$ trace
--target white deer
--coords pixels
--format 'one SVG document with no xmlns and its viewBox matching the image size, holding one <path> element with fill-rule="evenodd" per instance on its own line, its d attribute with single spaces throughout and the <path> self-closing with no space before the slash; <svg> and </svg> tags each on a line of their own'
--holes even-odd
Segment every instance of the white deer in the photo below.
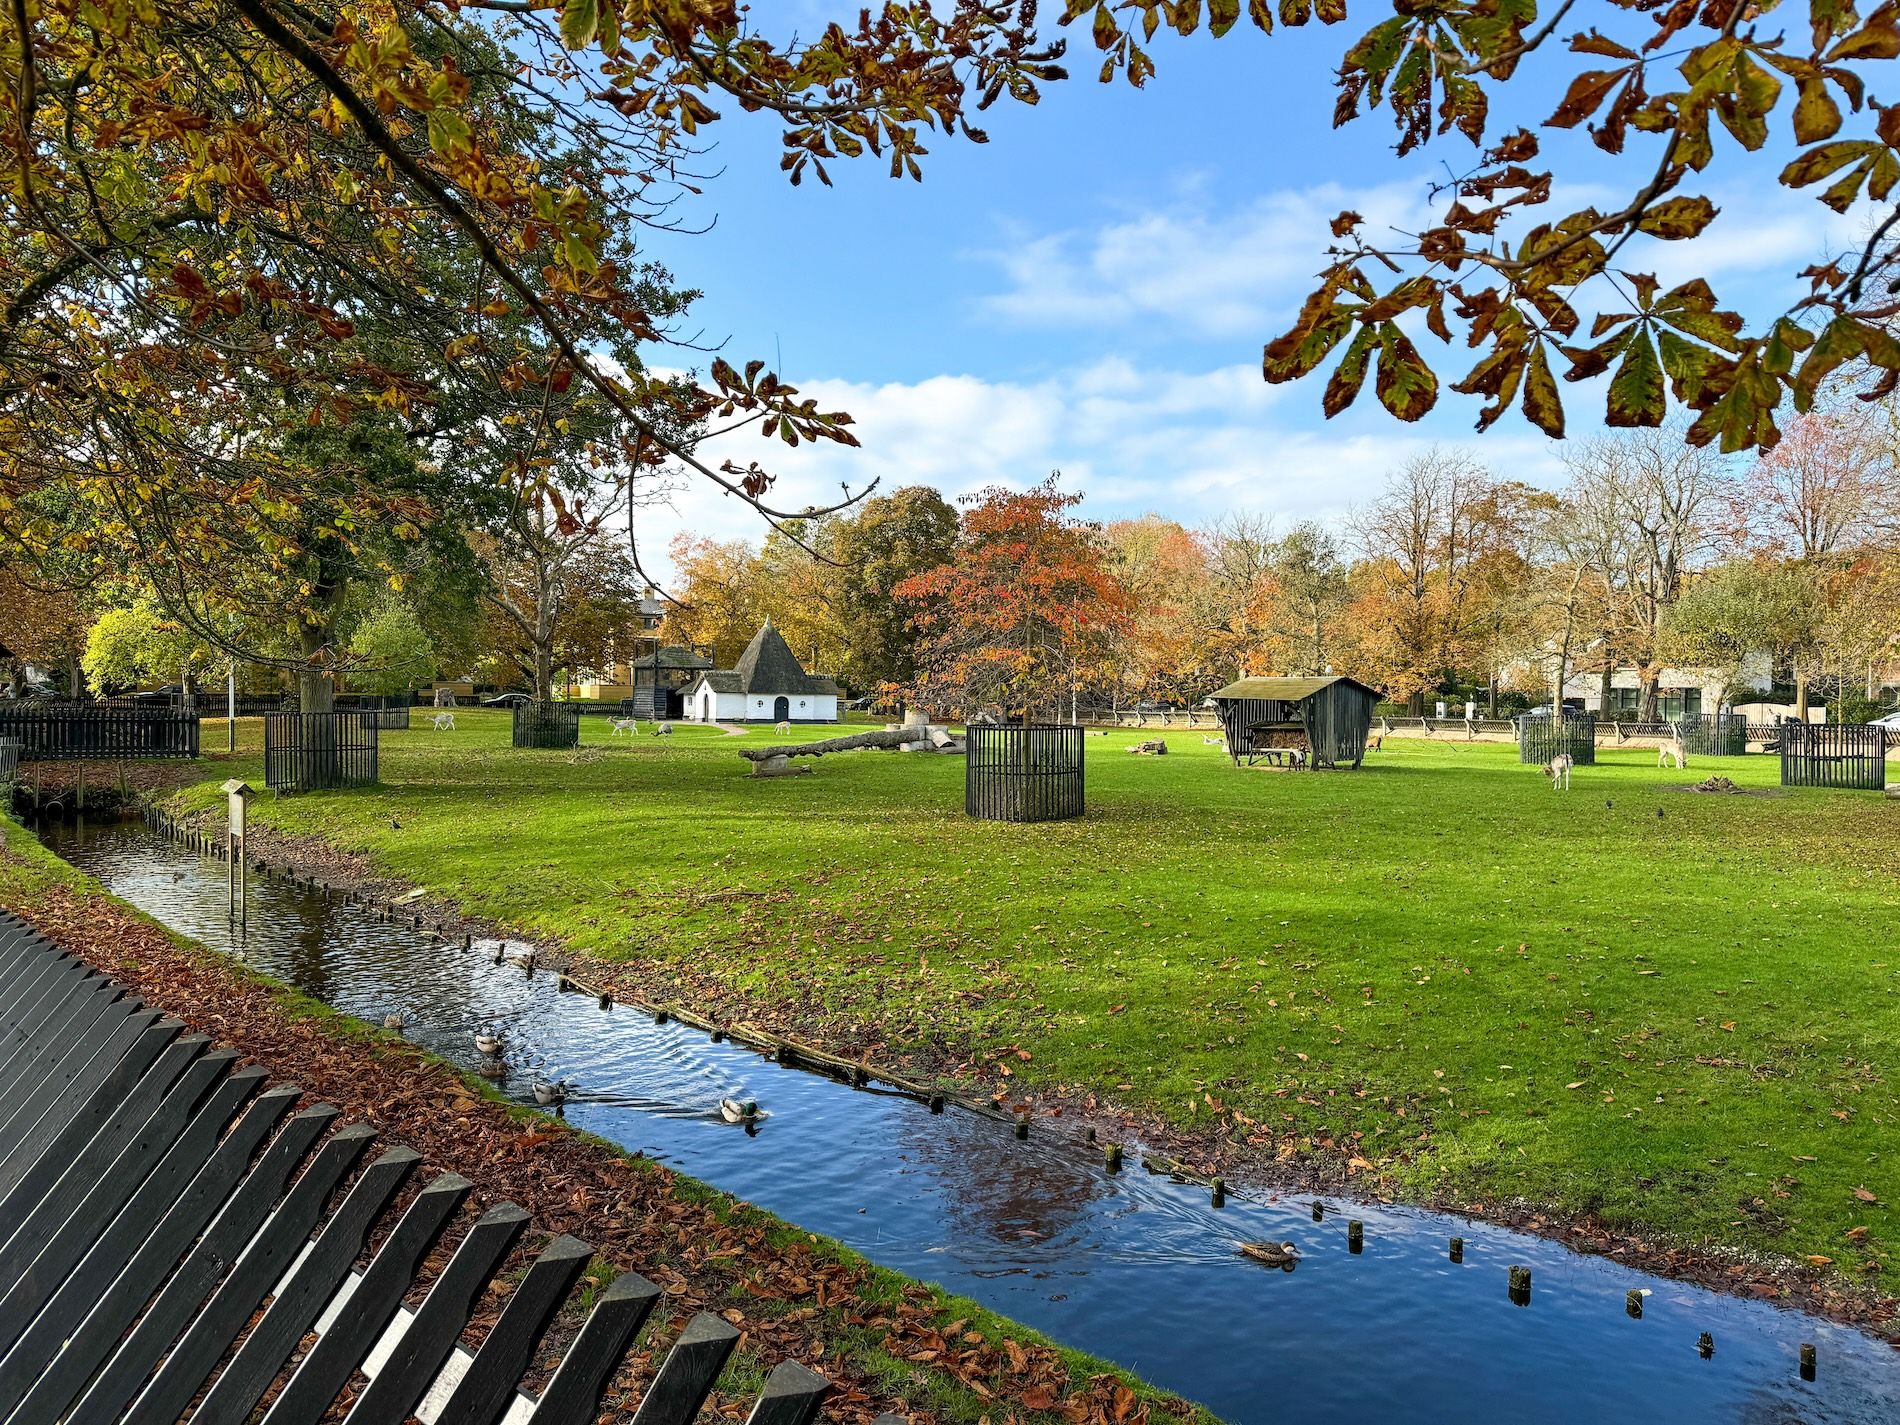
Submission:
<svg viewBox="0 0 1900 1425">
<path fill-rule="evenodd" d="M 638 725 L 637 718 L 633 717 L 610 719 L 610 736 L 618 736 L 624 734 L 631 736 L 637 733 Z"/>
<path fill-rule="evenodd" d="M 1659 745 L 1657 767 L 1664 768 L 1672 759 L 1676 770 L 1686 769 L 1687 757 L 1679 723 L 1670 723 L 1670 737 Z"/>
<path fill-rule="evenodd" d="M 1570 786 L 1570 776 L 1575 764 L 1575 758 L 1569 753 L 1560 753 L 1544 766 L 1543 770 L 1546 776 L 1550 778 L 1553 791 L 1559 789 L 1568 790 Z"/>
<path fill-rule="evenodd" d="M 454 712 L 437 712 L 431 720 L 433 730 L 454 730 L 455 726 Z"/>
<path fill-rule="evenodd" d="M 775 726 L 775 730 L 777 734 L 782 736 L 791 734 L 792 728 L 791 723 L 787 720 L 777 722 Z"/>
</svg>

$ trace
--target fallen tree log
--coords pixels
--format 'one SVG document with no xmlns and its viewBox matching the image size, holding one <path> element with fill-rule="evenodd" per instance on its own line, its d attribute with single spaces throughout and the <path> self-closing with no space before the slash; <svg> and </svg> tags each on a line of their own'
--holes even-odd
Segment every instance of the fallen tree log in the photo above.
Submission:
<svg viewBox="0 0 1900 1425">
<path fill-rule="evenodd" d="M 778 759 L 801 756 L 819 757 L 827 753 L 867 747 L 890 748 L 913 742 L 929 741 L 929 730 L 925 725 L 892 729 L 884 729 L 836 737 L 808 743 L 789 745 L 768 745 L 736 750 L 738 755 L 759 764 Z"/>
</svg>

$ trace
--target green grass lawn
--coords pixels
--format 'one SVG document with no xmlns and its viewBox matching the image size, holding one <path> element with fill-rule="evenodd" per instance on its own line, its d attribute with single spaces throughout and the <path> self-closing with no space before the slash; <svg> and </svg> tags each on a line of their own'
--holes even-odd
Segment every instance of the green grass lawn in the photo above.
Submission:
<svg viewBox="0 0 1900 1425">
<path fill-rule="evenodd" d="M 1900 1202 L 1900 1105 L 1890 1076 L 1900 1062 L 1900 803 L 1867 793 L 1776 789 L 1773 758 L 1698 759 L 1687 774 L 1656 769 L 1654 750 L 1606 751 L 1561 794 L 1505 745 L 1390 740 L 1360 772 L 1237 771 L 1197 733 L 1171 734 L 1165 760 L 1125 755 L 1149 730 L 1089 739 L 1089 816 L 1030 827 L 972 822 L 961 814 L 962 759 L 877 752 L 822 758 L 813 777 L 750 781 L 734 740 L 700 728 L 615 743 L 590 720 L 583 755 L 510 749 L 505 715 L 460 712 L 460 729 L 383 733 L 381 790 L 260 800 L 253 814 L 285 831 L 319 833 L 477 914 L 608 957 L 646 958 L 720 980 L 794 1016 L 817 1009 L 856 1020 L 894 1046 L 933 1039 L 978 1062 L 1009 1049 L 1016 1082 L 1081 1090 L 1265 1145 L 1330 1140 L 1381 1168 L 1402 1192 L 1458 1200 L 1519 1195 L 1612 1224 L 1864 1265 L 1887 1252 L 1889 1203 Z M 1669 790 L 1717 771 L 1771 796 L 1699 796 Z M 226 766 L 189 800 L 209 809 Z"/>
</svg>

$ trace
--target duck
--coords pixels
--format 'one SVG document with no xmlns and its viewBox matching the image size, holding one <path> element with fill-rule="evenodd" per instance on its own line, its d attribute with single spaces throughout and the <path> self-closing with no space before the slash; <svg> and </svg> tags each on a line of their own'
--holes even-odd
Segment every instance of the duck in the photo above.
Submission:
<svg viewBox="0 0 1900 1425">
<path fill-rule="evenodd" d="M 488 1058 L 480 1062 L 477 1067 L 478 1073 L 485 1078 L 498 1079 L 504 1077 L 507 1071 L 505 1064 L 501 1060 L 494 1058 Z"/>
<path fill-rule="evenodd" d="M 536 956 L 534 950 L 530 949 L 522 953 L 506 955 L 508 962 L 526 970 L 532 971 L 536 966 Z"/>
<path fill-rule="evenodd" d="M 565 1102 L 567 1095 L 567 1086 L 564 1080 L 549 1082 L 537 1080 L 532 1087 L 533 1096 L 537 1104 L 545 1106 L 559 1105 Z"/>
<path fill-rule="evenodd" d="M 753 1123 L 768 1116 L 753 1100 L 738 1100 L 730 1098 L 721 1098 L 719 1105 L 721 1114 L 725 1121 L 732 1123 Z"/>
<path fill-rule="evenodd" d="M 400 1031 L 404 1029 L 406 1021 L 400 1012 L 392 1012 L 385 1015 L 383 1023 L 385 1028 L 392 1031 Z"/>
<path fill-rule="evenodd" d="M 486 1031 L 477 1031 L 474 1037 L 476 1047 L 482 1054 L 491 1056 L 498 1054 L 502 1047 L 502 1040 L 497 1036 Z"/>
<path fill-rule="evenodd" d="M 1239 1254 L 1263 1264 L 1290 1270 L 1296 1265 L 1299 1259 L 1294 1243 L 1290 1241 L 1277 1243 L 1270 1242 L 1242 1242 L 1238 1244 Z"/>
</svg>

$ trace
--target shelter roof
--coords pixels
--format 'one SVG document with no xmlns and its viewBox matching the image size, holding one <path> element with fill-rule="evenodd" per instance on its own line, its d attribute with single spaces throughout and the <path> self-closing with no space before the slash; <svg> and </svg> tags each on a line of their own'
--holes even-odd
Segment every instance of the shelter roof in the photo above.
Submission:
<svg viewBox="0 0 1900 1425">
<path fill-rule="evenodd" d="M 1211 697 L 1220 701 L 1254 700 L 1301 701 L 1335 684 L 1348 684 L 1376 698 L 1380 696 L 1377 690 L 1343 674 L 1312 677 L 1268 677 L 1244 678 L 1214 692 Z"/>
</svg>

